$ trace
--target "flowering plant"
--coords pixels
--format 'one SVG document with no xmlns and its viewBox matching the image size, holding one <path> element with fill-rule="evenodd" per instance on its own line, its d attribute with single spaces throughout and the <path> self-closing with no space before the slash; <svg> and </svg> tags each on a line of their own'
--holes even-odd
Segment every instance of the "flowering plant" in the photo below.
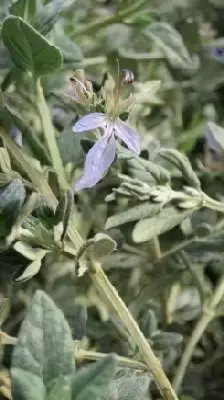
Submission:
<svg viewBox="0 0 224 400">
<path fill-rule="evenodd" d="M 0 106 L 0 325 L 0 397 L 16 400 L 156 400 L 179 400 L 183 399 L 218 400 L 223 399 L 223 339 L 224 291 L 223 265 L 224 207 L 223 171 L 224 167 L 223 93 L 223 3 L 217 0 L 175 2 L 138 0 L 134 1 L 96 0 L 93 9 L 90 1 L 58 0 L 1 0 L 0 5 L 1 31 L 0 54 L 1 101 Z"/>
</svg>

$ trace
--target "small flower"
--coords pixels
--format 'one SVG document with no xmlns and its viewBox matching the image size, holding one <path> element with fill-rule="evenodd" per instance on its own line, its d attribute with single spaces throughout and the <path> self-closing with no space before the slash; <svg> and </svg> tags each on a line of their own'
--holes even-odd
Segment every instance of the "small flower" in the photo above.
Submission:
<svg viewBox="0 0 224 400">
<path fill-rule="evenodd" d="M 124 122 L 119 119 L 119 117 L 113 119 L 103 113 L 91 113 L 81 118 L 73 127 L 73 132 L 79 133 L 83 133 L 97 128 L 101 128 L 103 132 L 103 136 L 95 143 L 88 153 L 86 157 L 83 174 L 77 182 L 75 186 L 76 190 L 93 187 L 96 183 L 100 181 L 115 159 L 116 149 L 116 138 L 121 139 L 127 146 L 127 147 L 138 155 L 140 152 L 140 146 L 138 136 L 136 132 Z"/>
<path fill-rule="evenodd" d="M 10 136 L 13 141 L 18 145 L 18 147 L 22 148 L 23 146 L 22 138 L 22 134 L 20 130 L 18 128 L 14 127 L 12 127 L 9 133 L 10 133 Z"/>
<path fill-rule="evenodd" d="M 210 51 L 210 56 L 215 59 L 219 60 L 220 62 L 224 62 L 224 47 L 212 47 Z"/>
</svg>

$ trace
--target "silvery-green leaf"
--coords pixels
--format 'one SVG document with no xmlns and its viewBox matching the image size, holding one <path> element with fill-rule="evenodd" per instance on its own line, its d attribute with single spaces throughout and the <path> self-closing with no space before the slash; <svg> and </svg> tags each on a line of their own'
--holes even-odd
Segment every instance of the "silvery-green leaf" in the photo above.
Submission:
<svg viewBox="0 0 224 400">
<path fill-rule="evenodd" d="M 46 400 L 57 400 L 61 399 L 66 400 L 71 400 L 71 392 L 70 388 L 66 383 L 64 376 L 59 376 L 55 381 L 52 388 L 47 396 Z"/>
<path fill-rule="evenodd" d="M 59 149 L 61 154 L 61 156 L 65 164 L 72 162 L 72 163 L 79 164 L 83 161 L 84 157 L 84 151 L 83 153 L 82 147 L 80 143 L 80 137 L 72 132 L 70 128 L 68 128 L 63 131 L 60 136 L 58 142 Z"/>
<path fill-rule="evenodd" d="M 33 400 L 44 400 L 55 384 L 57 378 L 63 377 L 63 385 L 65 389 L 70 387 L 74 369 L 73 343 L 71 333 L 68 325 L 61 311 L 55 305 L 51 299 L 43 291 L 37 291 L 34 296 L 26 317 L 22 324 L 19 334 L 17 344 L 13 351 L 11 372 L 12 380 L 12 394 L 14 399 Z"/>
<path fill-rule="evenodd" d="M 108 355 L 101 360 L 80 370 L 76 375 L 72 383 L 72 396 L 73 400 L 96 400 L 100 399 L 105 392 L 109 383 L 113 377 L 115 373 L 115 365 L 116 367 L 115 359 L 113 355 Z"/>
<path fill-rule="evenodd" d="M 56 25 L 56 29 L 53 33 L 53 40 L 56 46 L 58 46 L 63 54 L 64 62 L 72 65 L 73 64 L 75 65 L 83 60 L 84 57 L 82 52 L 80 48 L 75 42 L 62 32 L 60 33 Z"/>
<path fill-rule="evenodd" d="M 15 178 L 5 187 L 1 187 L 0 190 L 0 210 L 10 218 L 16 218 L 23 204 L 25 199 L 26 193 L 24 186 L 20 178 Z"/>
<path fill-rule="evenodd" d="M 180 334 L 176 332 L 157 332 L 159 333 L 155 333 L 151 338 L 151 339 L 153 342 L 153 347 L 156 349 L 160 350 L 164 350 L 168 349 L 173 346 L 177 346 L 181 344 L 183 340 L 183 336 Z"/>
<path fill-rule="evenodd" d="M 158 215 L 143 219 L 137 222 L 133 230 L 132 235 L 133 240 L 135 243 L 139 243 L 143 242 L 148 241 L 161 234 L 173 228 L 178 225 L 188 216 L 193 212 L 193 209 L 181 211 L 176 207 L 170 205 L 160 210 Z"/>
<path fill-rule="evenodd" d="M 60 50 L 55 46 L 54 46 L 37 31 L 20 17 L 10 16 L 5 19 L 2 26 L 2 37 L 4 44 L 7 48 L 13 61 L 16 66 L 24 71 L 29 71 L 33 73 L 35 77 L 55 72 L 61 68 L 62 64 L 62 56 Z"/>
<path fill-rule="evenodd" d="M 100 258 L 111 253 L 115 250 L 116 250 L 116 242 L 109 236 L 103 233 L 99 233 L 94 236 L 93 241 L 94 241 L 91 247 L 92 254 L 97 258 L 95 259 Z"/>
<path fill-rule="evenodd" d="M 35 18 L 34 22 L 34 26 L 41 34 L 46 35 L 48 34 L 60 17 L 63 11 L 64 11 L 74 3 L 74 0 L 51 0 L 49 3 L 42 7 L 36 15 Z"/>
<path fill-rule="evenodd" d="M 194 188 L 199 190 L 201 188 L 201 184 L 199 179 L 196 174 L 193 170 L 189 160 L 188 159 L 185 155 L 174 149 L 160 149 L 160 153 L 159 151 L 160 156 L 172 164 L 180 171 L 181 171 L 183 178 L 188 184 Z"/>
<path fill-rule="evenodd" d="M 30 279 L 38 273 L 41 267 L 43 259 L 49 251 L 50 250 L 40 249 L 32 249 L 37 251 L 32 255 L 30 253 L 30 256 L 34 257 L 32 263 L 29 264 L 24 271 L 16 280 L 16 281 L 20 282 L 24 282 Z M 15 249 L 19 252 L 25 256 L 29 255 L 20 248 L 20 247 L 22 243 L 17 242 L 14 246 Z"/>
<path fill-rule="evenodd" d="M 77 261 L 81 258 L 86 251 L 90 251 L 93 256 L 97 259 L 105 256 L 109 254 L 115 250 L 116 248 L 116 242 L 108 235 L 104 233 L 97 233 L 94 237 L 86 241 L 80 249 L 77 255 Z"/>
<path fill-rule="evenodd" d="M 124 224 L 130 222 L 143 219 L 150 216 L 156 215 L 160 212 L 161 208 L 160 204 L 153 204 L 147 201 L 128 209 L 125 211 L 114 215 L 108 218 L 106 222 L 105 229 L 110 229 Z"/>
<path fill-rule="evenodd" d="M 11 165 L 10 158 L 8 152 L 6 148 L 0 147 L 0 167 L 1 171 L 6 173 L 11 171 Z"/>
<path fill-rule="evenodd" d="M 112 380 L 106 393 L 100 400 L 150 400 L 149 391 L 150 377 L 146 374 L 142 374 L 140 375 L 133 371 L 128 370 L 126 371 L 122 371 Z"/>
<path fill-rule="evenodd" d="M 155 311 L 151 310 L 153 309 L 148 309 L 147 311 L 141 319 L 140 322 L 140 327 L 146 338 L 151 338 L 152 334 L 156 332 L 158 324 L 158 319 L 157 319 Z"/>
<path fill-rule="evenodd" d="M 197 66 L 192 60 L 188 51 L 181 36 L 170 24 L 163 22 L 153 22 L 144 32 L 145 36 L 152 39 L 157 45 L 162 52 L 172 65 L 176 68 L 180 68 L 184 70 L 195 70 Z"/>
</svg>

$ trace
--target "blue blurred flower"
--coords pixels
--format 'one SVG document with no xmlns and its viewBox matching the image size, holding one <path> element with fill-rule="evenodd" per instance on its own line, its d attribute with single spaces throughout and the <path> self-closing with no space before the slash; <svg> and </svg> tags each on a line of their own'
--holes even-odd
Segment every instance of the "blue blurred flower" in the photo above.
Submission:
<svg viewBox="0 0 224 400">
<path fill-rule="evenodd" d="M 96 112 L 95 113 L 91 113 L 81 118 L 73 127 L 73 132 L 79 133 L 83 133 L 97 128 L 101 128 L 103 135 L 93 146 L 89 151 L 86 157 L 83 174 L 80 179 L 76 182 L 75 189 L 78 190 L 95 186 L 97 182 L 99 182 L 108 170 L 115 158 L 116 150 L 116 138 L 121 139 L 127 146 L 131 150 L 137 154 L 140 154 L 140 148 L 139 139 L 136 131 L 118 118 L 111 119 L 107 114 Z"/>
<path fill-rule="evenodd" d="M 22 136 L 22 134 L 20 130 L 16 127 L 12 127 L 10 130 L 10 136 L 13 141 L 21 148 L 23 147 Z"/>
<path fill-rule="evenodd" d="M 216 59 L 224 63 L 224 47 L 212 47 L 210 50 L 210 55 L 211 57 Z"/>
</svg>

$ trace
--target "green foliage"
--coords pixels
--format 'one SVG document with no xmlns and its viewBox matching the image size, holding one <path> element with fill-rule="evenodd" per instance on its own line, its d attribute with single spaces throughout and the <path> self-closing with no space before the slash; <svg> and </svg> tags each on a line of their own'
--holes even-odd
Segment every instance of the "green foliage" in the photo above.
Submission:
<svg viewBox="0 0 224 400">
<path fill-rule="evenodd" d="M 90 400 L 150 400 L 160 397 L 155 389 L 153 373 L 146 372 L 142 351 L 136 344 L 135 334 L 127 328 L 128 318 L 121 306 L 123 301 L 136 321 L 168 377 L 173 380 L 180 399 L 223 400 L 223 334 L 224 188 L 223 181 L 224 161 L 223 142 L 224 26 L 223 1 L 217 0 L 123 0 L 97 1 L 53 0 L 1 0 L 0 5 L 1 40 L 0 45 L 0 193 L 0 287 L 1 361 L 9 370 L 12 381 L 12 398 L 16 400 Z M 73 133 L 73 125 L 82 117 L 91 113 L 106 111 L 119 118 L 137 132 L 142 153 L 138 156 L 120 140 L 116 140 L 116 155 L 110 168 L 104 172 L 96 185 L 85 190 L 77 191 L 74 185 L 82 174 L 88 152 L 105 131 L 105 126 L 82 133 Z M 3 368 L 0 372 L 0 396 L 10 394 L 10 387 Z M 177 378 L 181 371 L 181 360 L 187 360 L 186 354 L 190 356 L 178 389 Z M 99 156 L 96 152 L 89 173 L 91 179 Z M 192 337 L 196 347 L 186 347 Z M 12 358 L 9 345 L 14 347 Z M 110 299 L 118 297 L 118 304 Z"/>
<path fill-rule="evenodd" d="M 46 399 L 51 400 L 58 399 L 60 395 L 65 400 L 73 399 L 82 400 L 90 398 L 97 399 L 103 394 L 115 371 L 115 361 L 114 357 L 109 355 L 102 360 L 86 368 L 81 369 L 75 376 L 75 367 L 73 345 L 70 329 L 62 313 L 45 293 L 41 291 L 37 291 L 34 296 L 26 317 L 23 322 L 21 327 L 16 346 L 13 353 L 11 373 L 12 379 L 12 394 L 14 399 Z"/>
<path fill-rule="evenodd" d="M 60 17 L 62 12 L 69 8 L 73 2 L 73 0 L 55 0 L 51 1 L 40 9 L 36 14 L 34 22 L 34 27 L 43 35 L 47 35 L 51 30 Z"/>
<path fill-rule="evenodd" d="M 30 23 L 32 23 L 34 17 L 36 12 L 36 0 L 18 0 L 10 6 L 9 10 L 11 14 L 17 16 L 21 17 L 26 21 Z"/>
<path fill-rule="evenodd" d="M 2 37 L 5 45 L 8 49 L 15 65 L 19 68 L 25 71 L 28 70 L 36 77 L 54 72 L 60 69 L 62 62 L 62 56 L 60 50 L 53 45 L 20 17 L 9 16 L 5 19 L 2 26 Z"/>
<path fill-rule="evenodd" d="M 110 381 L 115 373 L 115 360 L 112 354 L 104 358 L 104 359 L 85 369 L 84 369 L 77 374 L 72 383 L 72 395 L 73 399 L 78 400 L 86 400 L 90 399 L 97 400 L 102 396 L 106 389 Z"/>
<path fill-rule="evenodd" d="M 73 345 L 72 339 L 69 327 L 65 320 L 63 315 L 59 309 L 57 309 L 51 299 L 39 290 L 35 295 L 32 302 L 26 318 L 23 322 L 18 339 L 18 343 L 13 353 L 12 366 L 11 375 L 12 373 L 12 394 L 15 399 L 19 398 L 28 399 L 30 395 L 34 398 L 44 399 L 46 394 L 50 393 L 57 383 L 57 379 L 60 378 L 61 386 L 68 391 L 71 383 L 72 376 L 74 372 Z M 35 387 L 36 391 L 31 389 Z"/>
</svg>

